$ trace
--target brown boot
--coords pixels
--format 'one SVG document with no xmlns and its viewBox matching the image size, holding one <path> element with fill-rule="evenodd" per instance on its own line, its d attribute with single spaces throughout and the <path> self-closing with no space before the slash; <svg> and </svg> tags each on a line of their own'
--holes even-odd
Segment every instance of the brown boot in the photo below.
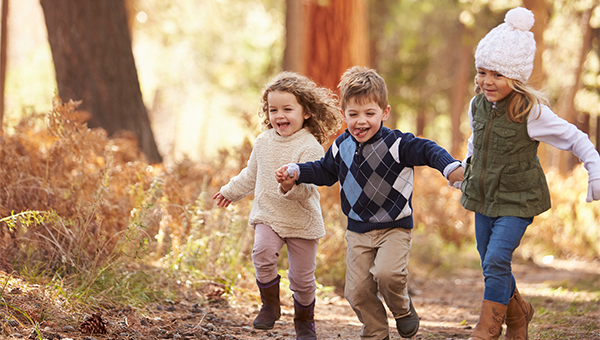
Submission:
<svg viewBox="0 0 600 340">
<path fill-rule="evenodd" d="M 294 319 L 294 323 L 296 334 L 296 340 L 317 340 L 314 319 L 314 315 L 315 299 L 309 306 L 304 306 L 297 302 L 294 297 L 294 308 L 295 312 Z"/>
<path fill-rule="evenodd" d="M 516 288 L 514 294 L 508 303 L 507 310 L 506 321 L 507 329 L 505 339 L 508 340 L 528 340 L 528 325 L 532 318 L 534 313 L 534 309 L 530 303 L 524 300 Z"/>
<path fill-rule="evenodd" d="M 268 283 L 263 283 L 256 281 L 260 291 L 262 306 L 258 314 L 253 323 L 254 328 L 259 329 L 268 330 L 274 328 L 275 321 L 279 319 L 281 315 L 280 306 L 279 290 L 280 276 L 278 275 L 275 279 Z"/>
<path fill-rule="evenodd" d="M 497 340 L 501 334 L 503 322 L 506 314 L 507 306 L 499 303 L 487 300 L 483 300 L 479 322 L 471 336 L 470 340 Z"/>
</svg>

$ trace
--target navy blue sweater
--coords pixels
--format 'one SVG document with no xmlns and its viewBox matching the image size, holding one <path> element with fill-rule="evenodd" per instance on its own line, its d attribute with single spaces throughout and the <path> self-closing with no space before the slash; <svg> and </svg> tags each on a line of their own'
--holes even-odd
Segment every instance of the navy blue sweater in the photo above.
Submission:
<svg viewBox="0 0 600 340">
<path fill-rule="evenodd" d="M 383 126 L 369 141 L 362 143 L 357 142 L 347 130 L 336 139 L 323 158 L 318 161 L 299 164 L 300 176 L 296 182 L 330 186 L 339 181 L 342 211 L 348 218 L 348 230 L 363 233 L 376 229 L 395 228 L 413 229 L 412 210 L 412 198 L 414 174 L 414 166 L 426 165 L 443 172 L 446 166 L 457 161 L 448 152 L 433 141 L 416 137 L 412 134 L 390 129 Z"/>
</svg>

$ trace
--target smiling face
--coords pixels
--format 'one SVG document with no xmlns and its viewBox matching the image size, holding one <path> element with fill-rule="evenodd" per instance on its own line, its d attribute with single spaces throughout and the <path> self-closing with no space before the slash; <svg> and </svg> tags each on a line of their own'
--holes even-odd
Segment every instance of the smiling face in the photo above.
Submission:
<svg viewBox="0 0 600 340">
<path fill-rule="evenodd" d="M 381 126 L 381 123 L 387 120 L 389 116 L 390 108 L 389 104 L 384 111 L 375 101 L 367 99 L 365 100 L 356 100 L 356 98 L 351 98 L 346 105 L 344 115 L 347 126 L 350 133 L 358 142 L 362 143 L 367 141 L 374 136 Z"/>
<path fill-rule="evenodd" d="M 495 102 L 499 101 L 503 99 L 512 92 L 512 88 L 509 85 L 507 78 L 497 72 L 488 70 L 483 68 L 477 68 L 477 72 L 476 83 L 481 89 L 485 96 L 489 102 Z"/>
<path fill-rule="evenodd" d="M 298 102 L 296 97 L 292 93 L 279 91 L 274 91 L 269 93 L 267 98 L 269 113 L 269 119 L 271 124 L 277 133 L 282 136 L 290 136 L 303 128 L 304 121 L 310 117 L 310 114 L 304 112 L 303 107 Z"/>
</svg>

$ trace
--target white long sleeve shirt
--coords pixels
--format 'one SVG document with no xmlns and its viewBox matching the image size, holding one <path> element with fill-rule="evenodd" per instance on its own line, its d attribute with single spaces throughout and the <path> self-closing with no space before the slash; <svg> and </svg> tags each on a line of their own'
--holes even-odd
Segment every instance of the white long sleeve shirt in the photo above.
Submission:
<svg viewBox="0 0 600 340">
<path fill-rule="evenodd" d="M 581 131 L 574 125 L 556 115 L 547 105 L 539 105 L 534 108 L 528 117 L 527 124 L 527 129 L 529 137 L 533 140 L 546 143 L 561 150 L 572 152 L 581 161 L 588 172 L 589 177 L 589 181 L 593 180 L 600 179 L 600 156 L 595 147 L 586 134 Z M 465 160 L 473 154 L 473 127 L 472 104 L 473 98 L 470 103 L 468 113 L 471 132 L 468 142 Z"/>
</svg>

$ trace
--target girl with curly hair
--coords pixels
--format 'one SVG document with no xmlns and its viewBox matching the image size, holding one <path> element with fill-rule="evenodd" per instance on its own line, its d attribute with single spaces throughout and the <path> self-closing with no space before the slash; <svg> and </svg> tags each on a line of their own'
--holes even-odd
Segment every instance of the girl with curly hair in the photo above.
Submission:
<svg viewBox="0 0 600 340">
<path fill-rule="evenodd" d="M 253 324 L 256 329 L 272 329 L 281 315 L 279 292 L 280 275 L 278 275 L 277 266 L 280 249 L 287 244 L 289 266 L 288 275 L 293 296 L 295 311 L 294 322 L 297 339 L 316 339 L 314 315 L 316 283 L 314 275 L 318 242 L 326 234 L 319 201 L 320 197 L 315 184 L 300 184 L 282 198 L 278 196 L 278 183 L 274 174 L 276 169 L 287 163 L 314 161 L 324 156 L 324 145 L 328 140 L 328 136 L 337 132 L 342 119 L 335 95 L 330 90 L 318 86 L 307 77 L 291 72 L 281 72 L 262 91 L 260 115 L 266 130 L 257 137 L 246 168 L 233 178 L 214 195 L 217 205 L 224 207 L 254 193 L 254 198 L 249 220 L 255 231 L 255 238 L 252 257 L 261 298 L 262 306 Z"/>
</svg>

